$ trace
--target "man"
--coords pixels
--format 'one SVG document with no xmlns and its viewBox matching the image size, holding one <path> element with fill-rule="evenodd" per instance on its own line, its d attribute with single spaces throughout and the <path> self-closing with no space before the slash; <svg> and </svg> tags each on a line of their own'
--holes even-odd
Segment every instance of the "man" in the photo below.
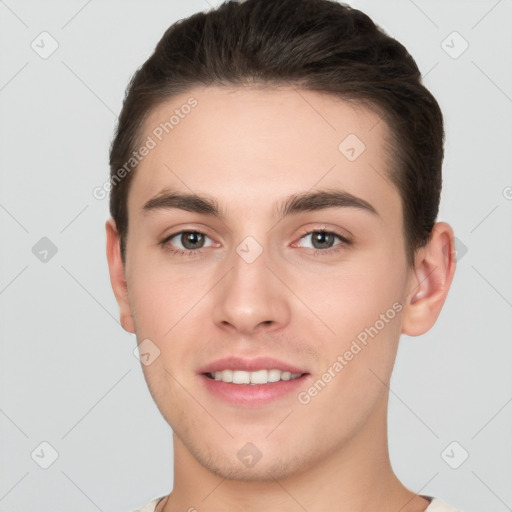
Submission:
<svg viewBox="0 0 512 512">
<path fill-rule="evenodd" d="M 453 231 L 447 223 L 436 221 L 440 197 L 444 131 L 439 104 L 422 84 L 418 67 L 403 46 L 379 30 L 365 14 L 329 0 L 251 0 L 226 3 L 206 14 L 199 13 L 170 27 L 130 84 L 111 149 L 111 218 L 106 223 L 108 264 L 123 328 L 137 335 L 145 378 L 156 404 L 174 432 L 174 484 L 171 494 L 153 499 L 142 511 L 360 511 L 445 512 L 454 510 L 439 499 L 416 494 L 401 484 L 390 465 L 387 440 L 388 387 L 401 333 L 418 336 L 432 328 L 445 301 L 455 270 Z"/>
</svg>

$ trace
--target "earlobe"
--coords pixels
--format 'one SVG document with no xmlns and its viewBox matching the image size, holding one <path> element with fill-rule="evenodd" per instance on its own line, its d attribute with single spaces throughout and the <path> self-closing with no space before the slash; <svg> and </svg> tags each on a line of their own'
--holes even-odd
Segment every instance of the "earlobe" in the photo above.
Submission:
<svg viewBox="0 0 512 512">
<path fill-rule="evenodd" d="M 125 269 L 121 257 L 118 231 L 114 220 L 111 218 L 106 221 L 105 227 L 106 229 L 106 251 L 109 269 L 110 279 L 113 291 L 120 309 L 120 321 L 123 328 L 130 333 L 135 333 L 135 325 L 128 298 L 128 292 L 125 274 Z"/>
<path fill-rule="evenodd" d="M 453 229 L 446 222 L 437 222 L 434 227 L 428 244 L 424 247 L 419 249 L 416 256 L 415 268 L 411 270 L 411 274 L 406 292 L 405 305 L 402 320 L 402 333 L 411 336 L 417 336 L 425 333 L 433 326 L 437 319 L 443 306 L 453 279 L 456 266 L 456 253 L 454 243 Z"/>
</svg>

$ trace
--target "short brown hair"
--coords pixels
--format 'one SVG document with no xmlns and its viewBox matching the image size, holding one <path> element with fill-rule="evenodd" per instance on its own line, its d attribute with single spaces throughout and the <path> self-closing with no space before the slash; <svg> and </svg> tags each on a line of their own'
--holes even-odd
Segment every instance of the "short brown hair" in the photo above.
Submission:
<svg viewBox="0 0 512 512">
<path fill-rule="evenodd" d="M 438 213 L 441 190 L 444 137 L 443 117 L 437 101 L 421 82 L 421 74 L 414 60 L 402 44 L 389 36 L 362 12 L 332 0 L 247 0 L 225 2 L 212 11 L 197 13 L 169 26 L 150 57 L 134 75 L 128 85 L 116 132 L 110 148 L 110 212 L 116 223 L 120 238 L 121 255 L 125 263 L 128 225 L 127 198 L 135 166 L 119 180 L 118 170 L 127 163 L 140 142 L 145 119 L 155 108 L 172 97 L 198 86 L 218 85 L 237 86 L 255 84 L 272 86 L 292 85 L 302 89 L 332 94 L 342 99 L 359 102 L 368 106 L 384 118 L 390 130 L 392 140 L 388 146 L 391 165 L 388 174 L 400 194 L 403 212 L 405 249 L 409 265 L 413 264 L 416 250 L 427 243 Z"/>
</svg>

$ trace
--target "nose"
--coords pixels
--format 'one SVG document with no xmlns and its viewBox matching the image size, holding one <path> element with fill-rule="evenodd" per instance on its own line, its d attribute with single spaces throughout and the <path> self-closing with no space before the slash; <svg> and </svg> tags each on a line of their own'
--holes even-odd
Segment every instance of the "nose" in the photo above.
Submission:
<svg viewBox="0 0 512 512">
<path fill-rule="evenodd" d="M 246 261 L 237 253 L 233 253 L 231 270 L 216 288 L 215 304 L 213 310 L 213 320 L 215 324 L 223 329 L 247 335 L 260 331 L 274 331 L 286 325 L 290 320 L 290 306 L 286 288 L 280 280 L 276 277 L 274 269 L 270 270 L 266 253 L 264 252 L 254 261 L 250 262 Z"/>
</svg>

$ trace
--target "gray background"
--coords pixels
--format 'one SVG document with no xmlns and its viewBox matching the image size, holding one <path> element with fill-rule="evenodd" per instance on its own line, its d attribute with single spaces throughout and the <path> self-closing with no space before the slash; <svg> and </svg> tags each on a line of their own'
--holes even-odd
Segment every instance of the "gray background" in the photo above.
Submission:
<svg viewBox="0 0 512 512">
<path fill-rule="evenodd" d="M 108 179 L 108 150 L 127 81 L 151 52 L 166 28 L 176 20 L 219 3 L 211 0 L 163 1 L 0 1 L 0 225 L 2 237 L 0 257 L 0 451 L 0 511 L 127 511 L 171 490 L 172 483 L 172 434 L 149 395 L 138 360 L 134 357 L 135 337 L 122 330 L 107 271 L 104 228 L 108 199 L 96 200 L 91 191 Z M 420 338 L 403 337 L 391 386 L 389 425 L 391 460 L 400 479 L 415 492 L 437 496 L 469 512 L 512 510 L 512 392 L 511 349 L 512 117 L 512 1 L 361 0 L 352 2 L 410 50 L 445 114 L 447 138 L 442 205 L 439 219 L 451 223 L 459 241 L 459 264 L 448 300 L 434 329 Z M 40 53 L 51 49 L 52 40 L 42 32 L 46 30 L 59 45 L 53 54 L 42 59 Z M 59 456 L 46 470 L 40 466 L 52 463 L 52 449 L 41 442 L 49 443 Z M 46 236 L 58 250 L 54 255 L 47 241 Z"/>
</svg>

